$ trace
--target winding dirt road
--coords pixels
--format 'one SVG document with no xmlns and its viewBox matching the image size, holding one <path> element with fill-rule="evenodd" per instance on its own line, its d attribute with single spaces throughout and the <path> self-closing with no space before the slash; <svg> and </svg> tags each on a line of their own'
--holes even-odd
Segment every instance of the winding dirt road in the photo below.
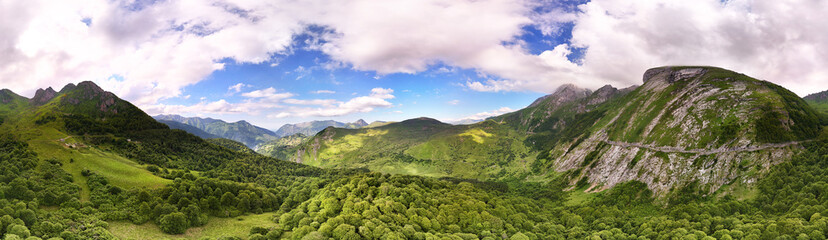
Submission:
<svg viewBox="0 0 828 240">
<path fill-rule="evenodd" d="M 807 142 L 809 140 L 803 141 L 794 141 L 782 143 L 764 144 L 758 146 L 738 147 L 731 147 L 711 149 L 686 149 L 678 147 L 664 146 L 656 146 L 649 144 L 634 143 L 620 142 L 608 140 L 601 141 L 614 146 L 629 147 L 634 147 L 663 152 L 674 153 L 689 153 L 706 155 L 730 152 L 745 152 L 762 150 L 770 148 L 781 148 L 799 144 L 803 142 Z"/>
</svg>

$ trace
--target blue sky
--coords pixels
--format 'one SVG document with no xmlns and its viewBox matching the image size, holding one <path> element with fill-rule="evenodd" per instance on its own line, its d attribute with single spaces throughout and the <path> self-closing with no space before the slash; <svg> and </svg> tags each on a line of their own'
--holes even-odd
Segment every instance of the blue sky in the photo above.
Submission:
<svg viewBox="0 0 828 240">
<path fill-rule="evenodd" d="M 307 49 L 307 36 L 298 36 L 292 45 L 296 48 L 289 54 L 275 54 L 271 60 L 260 63 L 239 63 L 229 59 L 224 59 L 224 69 L 213 72 L 202 81 L 183 88 L 181 97 L 166 99 L 159 103 L 171 105 L 194 105 L 200 102 L 224 99 L 229 102 L 242 102 L 248 99 L 241 94 L 262 89 L 273 88 L 278 92 L 288 92 L 296 95 L 292 98 L 301 100 L 328 99 L 344 102 L 357 96 L 369 95 L 372 88 L 380 88 L 393 89 L 394 98 L 387 100 L 393 105 L 385 107 L 379 107 L 372 111 L 335 116 L 282 117 L 278 118 L 266 116 L 279 111 L 256 114 L 234 114 L 184 113 L 183 115 L 219 118 L 229 121 L 248 120 L 260 125 L 275 129 L 285 123 L 332 119 L 345 122 L 351 122 L 361 119 L 368 121 L 398 121 L 419 117 L 430 117 L 449 122 L 459 121 L 479 113 L 488 112 L 495 114 L 505 113 L 502 108 L 517 110 L 526 106 L 536 99 L 547 94 L 543 92 L 525 91 L 481 92 L 468 89 L 465 84 L 470 81 L 483 81 L 488 79 L 473 69 L 466 69 L 438 63 L 429 66 L 426 70 L 416 73 L 394 73 L 381 75 L 374 71 L 361 71 L 346 67 L 330 68 L 325 67 L 333 61 L 321 51 Z M 526 27 L 526 33 L 519 38 L 532 47 L 529 51 L 540 52 L 552 48 L 548 42 L 559 43 L 567 39 L 544 38 L 537 29 Z M 238 90 L 228 88 L 242 84 Z"/>
<path fill-rule="evenodd" d="M 520 109 L 565 83 L 593 89 L 609 84 L 619 88 L 641 83 L 641 76 L 646 69 L 667 65 L 706 65 L 722 67 L 782 85 L 801 96 L 828 89 L 828 31 L 822 31 L 828 4 L 806 0 L 779 1 L 721 0 L 680 1 L 664 0 L 604 0 L 582 1 L 556 0 L 341 0 L 277 0 L 255 1 L 233 0 L 88 0 L 80 1 L 0 1 L 0 53 L 0 85 L 30 98 L 37 89 L 90 80 L 152 114 L 175 114 L 216 118 L 232 121 L 245 120 L 272 130 L 288 123 L 331 119 L 350 122 L 358 119 L 392 121 L 425 116 L 448 122 L 483 118 Z"/>
</svg>

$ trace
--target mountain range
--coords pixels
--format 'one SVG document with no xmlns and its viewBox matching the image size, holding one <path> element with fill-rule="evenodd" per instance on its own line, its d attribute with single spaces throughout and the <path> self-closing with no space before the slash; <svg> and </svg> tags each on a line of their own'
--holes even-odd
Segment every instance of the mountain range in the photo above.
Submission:
<svg viewBox="0 0 828 240">
<path fill-rule="evenodd" d="M 414 119 L 370 129 L 348 129 L 328 128 L 297 147 L 291 159 L 296 162 L 323 167 L 365 167 L 374 171 L 444 177 L 473 178 L 483 180 L 502 179 L 544 179 L 564 174 L 572 185 L 588 191 L 601 191 L 627 181 L 641 181 L 659 195 L 675 188 L 695 183 L 709 193 L 724 187 L 737 186 L 756 181 L 768 167 L 784 161 L 799 151 L 797 144 L 814 138 L 821 132 L 818 114 L 803 100 L 780 86 L 727 70 L 713 67 L 662 67 L 648 70 L 643 76 L 643 85 L 619 90 L 608 85 L 593 91 L 570 85 L 561 86 L 555 93 L 542 97 L 523 109 L 474 124 L 457 126 L 426 118 Z"/>
<path fill-rule="evenodd" d="M 328 127 L 332 127 L 352 129 L 356 129 L 364 127 L 370 125 L 362 119 L 360 119 L 352 123 L 345 123 L 332 120 L 318 121 L 314 121 L 292 124 L 286 124 L 279 128 L 276 132 L 277 135 L 281 137 L 289 136 L 297 134 L 302 134 L 308 136 L 314 135 L 324 129 Z"/>
<path fill-rule="evenodd" d="M 255 148 L 260 144 L 269 141 L 277 139 L 279 135 L 269 130 L 253 125 L 246 121 L 240 121 L 229 123 L 222 120 L 210 118 L 188 117 L 183 117 L 179 115 L 159 115 L 152 117 L 165 123 L 175 122 L 187 125 L 186 126 L 173 123 L 168 125 L 172 128 L 181 129 L 189 132 L 204 138 L 213 138 L 215 137 L 224 138 L 240 142 L 251 148 Z M 196 131 L 188 126 L 201 130 L 201 131 Z M 202 131 L 210 135 L 203 135 Z"/>
</svg>

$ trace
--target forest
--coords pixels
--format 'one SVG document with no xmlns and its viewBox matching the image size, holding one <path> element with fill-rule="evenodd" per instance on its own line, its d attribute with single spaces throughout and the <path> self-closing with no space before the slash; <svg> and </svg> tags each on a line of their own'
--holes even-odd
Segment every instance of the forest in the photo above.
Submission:
<svg viewBox="0 0 828 240">
<path fill-rule="evenodd" d="M 172 237 L 194 227 L 203 226 L 210 218 L 227 218 L 272 212 L 276 227 L 252 227 L 246 239 L 591 239 L 825 239 L 828 224 L 828 185 L 828 138 L 804 144 L 806 149 L 789 161 L 775 166 L 756 185 L 756 196 L 746 199 L 728 194 L 705 194 L 692 184 L 676 189 L 663 198 L 658 198 L 641 182 L 628 182 L 583 201 L 571 201 L 576 191 L 566 191 L 568 181 L 562 177 L 546 183 L 494 182 L 382 174 L 361 169 L 327 170 L 282 161 L 249 153 L 218 155 L 228 157 L 214 168 L 200 171 L 151 165 L 147 169 L 173 182 L 158 189 L 138 188 L 125 189 L 109 184 L 107 179 L 89 170 L 82 172 L 91 191 L 89 201 L 80 201 L 79 186 L 60 166 L 61 162 L 41 158 L 11 134 L 1 134 L 0 140 L 0 233 L 8 239 L 116 239 L 108 230 L 109 222 L 124 221 L 155 224 Z M 219 151 L 233 151 L 219 146 Z M 239 239 L 228 236 L 219 239 Z"/>
</svg>

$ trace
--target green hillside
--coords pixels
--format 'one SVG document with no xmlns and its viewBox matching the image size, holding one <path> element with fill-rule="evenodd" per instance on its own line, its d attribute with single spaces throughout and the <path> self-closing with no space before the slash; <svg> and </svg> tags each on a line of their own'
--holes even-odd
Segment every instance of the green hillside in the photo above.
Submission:
<svg viewBox="0 0 828 240">
<path fill-rule="evenodd" d="M 643 182 L 660 195 L 687 184 L 697 184 L 708 193 L 732 184 L 752 182 L 765 173 L 768 167 L 781 162 L 779 158 L 788 158 L 798 152 L 797 144 L 816 137 L 820 132 L 818 116 L 804 101 L 789 91 L 769 82 L 757 80 L 728 70 L 710 67 L 664 67 L 648 70 L 644 75 L 644 84 L 623 97 L 611 100 L 584 114 L 574 122 L 587 122 L 582 131 L 557 144 L 552 144 L 539 155 L 539 166 L 559 172 L 571 172 L 574 183 L 586 184 L 593 190 L 605 189 L 619 183 L 634 180 Z"/>
<path fill-rule="evenodd" d="M 780 162 L 777 158 L 789 158 L 797 152 L 797 144 L 816 137 L 820 132 L 819 116 L 801 99 L 789 91 L 769 82 L 757 80 L 735 72 L 713 67 L 663 67 L 648 70 L 642 87 L 619 89 L 608 86 L 592 91 L 565 84 L 554 93 L 538 99 L 526 108 L 471 125 L 455 126 L 426 119 L 415 119 L 373 128 L 356 130 L 328 128 L 297 148 L 291 161 L 328 168 L 362 167 L 381 172 L 439 177 L 454 177 L 487 180 L 526 179 L 540 180 L 565 175 L 573 186 L 598 191 L 632 180 L 643 182 L 660 197 L 672 189 L 696 182 L 709 192 L 741 182 L 752 182 L 765 173 L 767 167 Z"/>
<path fill-rule="evenodd" d="M 293 160 L 301 163 L 328 168 L 362 167 L 381 172 L 439 177 L 454 177 L 478 179 L 492 179 L 521 176 L 534 157 L 528 148 L 523 144 L 525 137 L 507 126 L 491 121 L 470 125 L 451 125 L 427 118 L 418 118 L 372 128 L 354 129 L 327 128 L 297 148 Z"/>
<path fill-rule="evenodd" d="M 293 135 L 282 137 L 259 145 L 256 150 L 260 154 L 280 159 L 289 159 L 296 147 L 311 137 L 298 133 Z"/>
<path fill-rule="evenodd" d="M 206 139 L 207 142 L 220 146 L 227 148 L 234 151 L 239 152 L 251 154 L 253 154 L 256 152 L 254 151 L 243 144 L 229 139 L 221 138 L 214 138 L 210 139 Z"/>
</svg>

